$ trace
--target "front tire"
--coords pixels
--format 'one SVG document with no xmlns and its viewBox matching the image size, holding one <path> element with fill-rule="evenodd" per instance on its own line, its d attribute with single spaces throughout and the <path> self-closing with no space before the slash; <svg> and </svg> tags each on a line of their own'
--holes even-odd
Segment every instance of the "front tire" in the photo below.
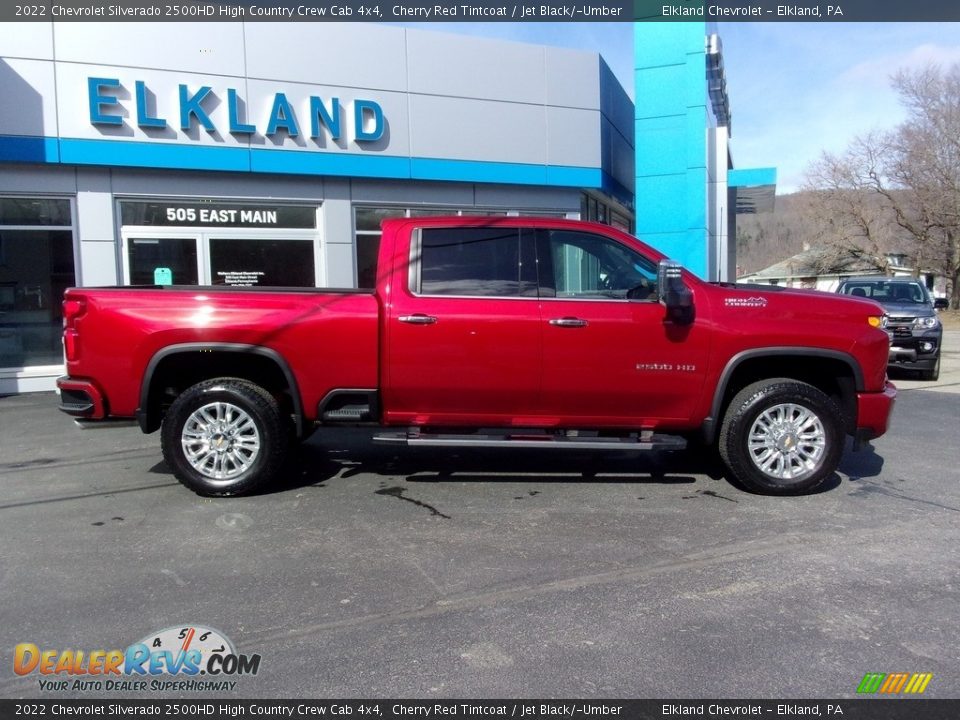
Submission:
<svg viewBox="0 0 960 720">
<path fill-rule="evenodd" d="M 733 398 L 726 411 L 719 439 L 719 452 L 725 464 L 735 478 L 751 491 L 773 495 L 796 495 L 810 492 L 835 472 L 842 455 L 845 437 L 839 408 L 826 394 L 809 384 L 784 378 L 760 381 L 745 387 Z"/>
<path fill-rule="evenodd" d="M 933 368 L 929 370 L 920 371 L 920 379 L 927 381 L 936 381 L 939 379 L 940 371 L 940 355 L 938 354 Z"/>
<path fill-rule="evenodd" d="M 286 427 L 277 399 L 255 383 L 236 378 L 219 378 L 195 384 L 177 397 L 165 416 L 161 431 L 161 442 L 164 458 L 182 484 L 203 496 L 228 496 L 248 493 L 265 485 L 276 475 L 283 463 L 288 444 Z"/>
</svg>

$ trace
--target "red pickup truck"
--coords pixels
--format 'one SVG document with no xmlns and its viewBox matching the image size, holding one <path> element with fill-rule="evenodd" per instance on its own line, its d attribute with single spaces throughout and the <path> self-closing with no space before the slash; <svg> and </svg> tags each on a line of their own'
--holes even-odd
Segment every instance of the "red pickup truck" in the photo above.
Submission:
<svg viewBox="0 0 960 720">
<path fill-rule="evenodd" d="M 605 225 L 538 218 L 439 217 L 390 220 L 383 223 L 376 288 L 357 290 L 201 287 L 129 287 L 68 289 L 64 303 L 64 342 L 68 375 L 58 380 L 62 411 L 88 421 L 135 417 L 146 434 L 160 429 L 164 459 L 184 485 L 206 495 L 238 495 L 262 486 L 279 474 L 290 445 L 319 427 L 372 424 L 384 427 L 374 441 L 426 446 L 524 446 L 635 451 L 684 448 L 688 440 L 716 446 L 732 477 L 752 491 L 788 495 L 810 491 L 836 470 L 848 434 L 858 443 L 885 433 L 897 390 L 885 378 L 889 343 L 881 307 L 873 302 L 815 292 L 711 284 L 701 281 L 633 237 Z"/>
</svg>

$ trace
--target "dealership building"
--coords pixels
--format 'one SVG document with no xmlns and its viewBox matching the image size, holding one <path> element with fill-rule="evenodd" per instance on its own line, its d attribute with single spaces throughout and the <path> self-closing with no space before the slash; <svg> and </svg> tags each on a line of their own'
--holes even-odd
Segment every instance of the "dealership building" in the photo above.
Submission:
<svg viewBox="0 0 960 720">
<path fill-rule="evenodd" d="M 712 279 L 726 274 L 731 208 L 771 192 L 767 176 L 734 188 L 726 142 L 729 117 L 717 42 L 702 23 L 658 25 L 657 32 L 684 25 L 667 40 L 637 37 L 637 108 L 597 53 L 365 23 L 19 23 L 0 27 L 0 335 L 0 393 L 49 390 L 63 369 L 60 336 L 62 290 L 71 285 L 163 284 L 372 287 L 382 218 L 433 214 L 528 215 L 592 219 L 635 232 Z"/>
</svg>

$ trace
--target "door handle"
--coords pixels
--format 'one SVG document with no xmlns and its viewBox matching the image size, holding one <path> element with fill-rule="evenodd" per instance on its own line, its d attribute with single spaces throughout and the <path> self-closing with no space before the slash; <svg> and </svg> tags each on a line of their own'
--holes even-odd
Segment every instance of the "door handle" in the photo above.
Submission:
<svg viewBox="0 0 960 720">
<path fill-rule="evenodd" d="M 398 319 L 400 322 L 417 325 L 427 325 L 434 324 L 438 321 L 436 317 L 418 313 L 417 314 L 400 316 Z"/>
<path fill-rule="evenodd" d="M 564 317 L 562 318 L 557 318 L 549 320 L 549 324 L 553 326 L 577 328 L 588 326 L 588 321 L 586 320 L 574 317 Z"/>
</svg>

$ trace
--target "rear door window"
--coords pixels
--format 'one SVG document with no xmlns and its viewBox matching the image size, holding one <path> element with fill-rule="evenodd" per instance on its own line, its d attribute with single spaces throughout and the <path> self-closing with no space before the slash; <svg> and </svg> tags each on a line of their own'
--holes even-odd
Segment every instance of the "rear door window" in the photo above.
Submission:
<svg viewBox="0 0 960 720">
<path fill-rule="evenodd" d="M 420 231 L 420 274 L 413 282 L 414 291 L 423 295 L 506 297 L 537 297 L 537 284 L 535 247 L 532 231 L 514 227 L 454 228 L 425 228 Z"/>
</svg>

